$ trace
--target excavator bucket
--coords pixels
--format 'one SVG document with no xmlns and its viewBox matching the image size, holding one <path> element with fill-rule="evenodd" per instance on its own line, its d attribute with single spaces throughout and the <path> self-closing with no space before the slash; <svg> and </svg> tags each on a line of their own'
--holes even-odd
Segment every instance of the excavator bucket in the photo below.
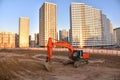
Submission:
<svg viewBox="0 0 120 80">
<path fill-rule="evenodd" d="M 45 62 L 44 65 L 45 69 L 50 72 L 52 71 L 52 63 L 49 62 Z"/>
</svg>

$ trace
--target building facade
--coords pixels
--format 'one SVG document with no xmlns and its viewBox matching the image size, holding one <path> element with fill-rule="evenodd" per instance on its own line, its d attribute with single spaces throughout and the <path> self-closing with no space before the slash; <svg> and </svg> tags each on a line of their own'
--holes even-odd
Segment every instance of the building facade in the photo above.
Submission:
<svg viewBox="0 0 120 80">
<path fill-rule="evenodd" d="M 103 21 L 104 22 L 102 18 L 103 17 L 102 15 L 102 11 L 98 9 L 92 7 L 84 4 L 85 3 L 71 3 L 70 8 L 70 41 L 73 46 L 82 47 L 97 46 L 101 46 L 106 45 L 106 42 L 109 41 L 108 44 L 109 45 L 111 45 L 113 40 L 112 41 L 113 36 L 114 35 L 110 33 L 113 33 L 112 26 L 112 24 L 110 23 L 104 23 L 104 27 L 103 25 Z M 107 35 L 109 36 L 108 40 L 104 41 L 106 40 L 104 39 Z M 104 34 L 106 32 L 103 31 L 105 31 L 109 32 L 108 33 L 108 34 Z M 109 27 L 109 30 L 107 31 L 107 30 Z M 104 36 L 103 38 L 103 33 L 104 35 Z"/>
<path fill-rule="evenodd" d="M 36 33 L 35 36 L 35 45 L 36 47 L 39 46 L 39 33 Z"/>
<path fill-rule="evenodd" d="M 24 17 L 20 17 L 19 20 L 19 47 L 22 48 L 28 48 L 29 46 L 29 18 Z"/>
<path fill-rule="evenodd" d="M 15 48 L 15 34 L 10 32 L 1 32 L 0 35 L 0 48 Z"/>
<path fill-rule="evenodd" d="M 64 29 L 62 30 L 60 30 L 59 33 L 59 40 L 61 40 L 67 42 L 68 42 L 68 31 Z"/>
<path fill-rule="evenodd" d="M 29 37 L 29 46 L 30 48 L 32 38 L 30 34 Z"/>
<path fill-rule="evenodd" d="M 114 45 L 115 43 L 115 39 L 114 35 L 113 28 L 111 21 L 108 19 L 106 15 L 102 14 L 102 20 L 103 34 L 103 45 L 107 45 L 105 46 L 109 45 L 107 46 L 111 45 Z"/>
<path fill-rule="evenodd" d="M 71 3 L 70 10 L 70 24 L 71 22 L 70 26 L 71 36 L 70 34 L 71 41 L 70 41 L 73 46 L 76 46 L 81 47 L 86 46 L 101 45 L 102 41 L 101 43 L 102 37 L 102 28 L 101 24 L 102 26 L 101 17 L 101 11 L 98 9 L 94 8 L 90 6 L 88 6 L 83 3 Z"/>
<path fill-rule="evenodd" d="M 120 27 L 116 28 L 114 30 L 115 37 L 115 41 L 116 45 L 120 45 Z"/>
<path fill-rule="evenodd" d="M 45 2 L 45 4 L 44 2 L 42 6 L 39 10 L 39 33 L 40 39 L 39 40 L 40 46 L 41 46 L 45 47 L 47 44 L 49 37 L 53 37 L 51 38 L 56 39 L 57 35 L 55 34 L 57 33 L 56 30 L 56 4 L 47 2 Z"/>
<path fill-rule="evenodd" d="M 15 47 L 18 48 L 19 46 L 19 36 L 16 32 L 15 37 Z"/>
</svg>

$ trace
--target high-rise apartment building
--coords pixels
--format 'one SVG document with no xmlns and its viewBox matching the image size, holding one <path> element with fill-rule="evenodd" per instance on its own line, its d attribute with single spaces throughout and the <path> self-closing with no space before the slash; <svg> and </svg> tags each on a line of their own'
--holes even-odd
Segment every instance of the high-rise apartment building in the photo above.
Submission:
<svg viewBox="0 0 120 80">
<path fill-rule="evenodd" d="M 61 40 L 67 42 L 68 42 L 68 31 L 64 29 L 62 30 L 60 30 L 59 33 L 59 40 Z"/>
<path fill-rule="evenodd" d="M 120 45 L 120 27 L 116 28 L 114 30 L 115 37 L 115 41 L 116 45 Z"/>
<path fill-rule="evenodd" d="M 0 48 L 15 48 L 15 34 L 10 32 L 1 32 L 0 35 Z"/>
<path fill-rule="evenodd" d="M 45 2 L 45 4 L 44 2 L 42 6 L 39 10 L 39 32 L 40 40 L 39 38 L 40 43 L 39 41 L 40 45 L 41 46 L 45 47 L 47 44 L 49 37 L 53 37 L 51 38 L 56 39 L 57 35 L 55 34 L 57 33 L 56 30 L 56 4 L 47 2 Z"/>
<path fill-rule="evenodd" d="M 70 10 L 70 29 L 71 37 L 70 35 L 72 45 L 75 46 L 81 47 L 86 46 L 99 45 L 101 44 L 102 36 L 102 28 L 101 24 L 102 26 L 101 17 L 101 11 L 98 9 L 94 8 L 90 6 L 88 6 L 83 3 L 71 3 Z"/>
<path fill-rule="evenodd" d="M 105 38 L 105 36 L 109 35 L 109 43 L 107 44 L 112 45 L 112 41 L 115 41 L 113 40 L 112 39 L 113 36 L 109 34 L 112 33 L 113 33 L 112 26 L 112 25 L 110 22 L 109 24 L 103 23 L 105 24 L 104 27 L 102 22 L 104 22 L 102 18 L 103 17 L 102 15 L 102 11 L 98 9 L 92 7 L 84 4 L 85 3 L 71 3 L 70 8 L 70 41 L 73 46 L 81 47 L 86 46 L 102 46 L 107 43 L 103 40 L 106 40 L 102 38 Z M 104 32 L 105 34 L 104 30 L 104 28 L 106 32 L 109 27 L 108 33 L 109 31 L 109 33 L 105 35 Z M 103 36 L 104 33 L 104 37 Z"/>
<path fill-rule="evenodd" d="M 19 47 L 22 48 L 28 48 L 29 46 L 29 18 L 24 17 L 20 17 L 19 20 Z"/>
</svg>

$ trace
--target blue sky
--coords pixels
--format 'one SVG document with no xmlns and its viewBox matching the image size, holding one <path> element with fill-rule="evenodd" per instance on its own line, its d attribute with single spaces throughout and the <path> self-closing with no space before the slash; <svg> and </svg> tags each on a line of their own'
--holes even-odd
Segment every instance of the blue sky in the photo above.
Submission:
<svg viewBox="0 0 120 80">
<path fill-rule="evenodd" d="M 62 29 L 66 29 L 68 30 L 70 26 L 70 22 L 69 11 L 70 3 L 73 2 L 81 2 L 85 3 L 85 4 L 93 7 L 102 10 L 102 13 L 106 15 L 107 15 L 107 17 L 111 20 L 113 24 L 113 28 L 120 27 L 120 0 L 0 0 L 0 32 L 6 31 L 7 32 L 11 32 L 18 33 L 19 29 L 19 17 L 21 16 L 25 17 L 29 17 L 30 19 L 30 34 L 37 33 L 39 32 L 39 9 L 45 1 L 50 2 L 57 4 L 57 30 Z"/>
</svg>

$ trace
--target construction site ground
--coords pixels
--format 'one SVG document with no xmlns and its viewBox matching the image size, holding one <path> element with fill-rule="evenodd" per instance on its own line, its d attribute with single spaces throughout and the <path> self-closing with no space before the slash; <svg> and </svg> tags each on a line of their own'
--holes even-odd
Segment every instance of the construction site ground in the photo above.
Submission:
<svg viewBox="0 0 120 80">
<path fill-rule="evenodd" d="M 67 51 L 53 51 L 53 55 L 52 70 L 51 72 L 46 71 L 45 66 L 44 68 L 45 60 L 47 55 L 47 51 L 45 50 L 13 50 L 1 49 L 0 52 L 0 80 L 120 80 L 120 56 L 107 55 L 95 54 L 90 54 L 89 64 L 82 64 L 77 68 L 73 68 L 75 67 L 71 64 L 67 65 L 63 65 L 63 62 L 67 60 L 68 60 L 68 56 L 69 52 Z"/>
</svg>

